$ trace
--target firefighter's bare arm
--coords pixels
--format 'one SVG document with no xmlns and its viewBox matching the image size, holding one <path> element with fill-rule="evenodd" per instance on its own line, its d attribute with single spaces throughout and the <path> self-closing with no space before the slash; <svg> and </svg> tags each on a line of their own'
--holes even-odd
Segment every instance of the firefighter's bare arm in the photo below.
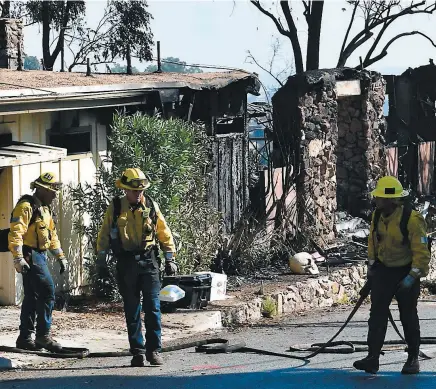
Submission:
<svg viewBox="0 0 436 389">
<path fill-rule="evenodd" d="M 417 212 L 412 212 L 408 225 L 410 241 L 410 245 L 412 252 L 412 268 L 409 274 L 417 278 L 427 276 L 429 270 L 430 254 L 427 243 L 427 234 L 425 221 L 422 215 Z"/>
<path fill-rule="evenodd" d="M 157 216 L 156 234 L 159 241 L 160 246 L 162 250 L 165 254 L 170 253 L 175 254 L 176 250 L 172 233 L 169 227 L 166 222 L 166 221 L 157 204 L 154 202 L 154 206 Z"/>
<path fill-rule="evenodd" d="M 110 246 L 110 229 L 112 224 L 113 206 L 113 202 L 111 202 L 106 211 L 103 222 L 98 234 L 97 243 L 97 253 L 108 253 Z"/>
</svg>

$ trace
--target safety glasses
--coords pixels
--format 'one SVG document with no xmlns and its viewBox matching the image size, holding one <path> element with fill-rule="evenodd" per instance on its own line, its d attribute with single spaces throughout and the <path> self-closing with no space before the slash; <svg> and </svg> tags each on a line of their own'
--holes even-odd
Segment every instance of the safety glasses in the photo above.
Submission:
<svg viewBox="0 0 436 389">
<path fill-rule="evenodd" d="M 128 181 L 127 177 L 123 176 L 121 180 L 122 183 L 132 188 L 137 189 L 142 189 L 146 187 L 146 179 L 135 179 Z"/>
</svg>

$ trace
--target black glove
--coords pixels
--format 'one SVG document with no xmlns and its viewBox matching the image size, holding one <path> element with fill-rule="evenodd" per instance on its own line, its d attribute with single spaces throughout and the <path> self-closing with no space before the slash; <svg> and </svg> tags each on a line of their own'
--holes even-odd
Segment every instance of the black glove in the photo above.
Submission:
<svg viewBox="0 0 436 389">
<path fill-rule="evenodd" d="M 368 261 L 367 274 L 367 278 L 368 282 L 369 280 L 370 282 L 373 277 L 375 272 L 375 269 L 377 265 L 376 261 L 372 260 L 370 260 Z"/>
<path fill-rule="evenodd" d="M 62 275 L 68 268 L 68 263 L 66 258 L 64 257 L 58 259 L 60 267 L 60 274 Z"/>
<path fill-rule="evenodd" d="M 107 258 L 106 252 L 100 252 L 97 254 L 96 267 L 96 271 L 98 275 L 102 278 L 108 277 L 107 276 L 109 271 L 108 270 L 108 266 L 106 258 Z"/>
<path fill-rule="evenodd" d="M 166 260 L 165 265 L 165 274 L 168 276 L 173 276 L 177 273 L 178 269 L 177 263 L 172 260 Z"/>
</svg>

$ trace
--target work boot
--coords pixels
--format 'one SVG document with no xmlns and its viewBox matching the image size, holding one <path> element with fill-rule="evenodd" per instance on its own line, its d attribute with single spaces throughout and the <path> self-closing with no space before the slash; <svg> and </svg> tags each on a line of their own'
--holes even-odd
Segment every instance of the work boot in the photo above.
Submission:
<svg viewBox="0 0 436 389">
<path fill-rule="evenodd" d="M 41 347 L 36 346 L 35 342 L 34 341 L 30 336 L 28 337 L 22 337 L 21 335 L 17 338 L 16 343 L 16 347 L 20 349 L 26 350 L 35 351 L 41 350 Z"/>
<path fill-rule="evenodd" d="M 62 352 L 62 346 L 58 343 L 52 338 L 48 335 L 43 335 L 45 336 L 37 336 L 35 340 L 36 347 L 40 347 L 54 353 L 58 353 Z"/>
<path fill-rule="evenodd" d="M 362 370 L 368 373 L 375 374 L 378 372 L 379 368 L 379 356 L 369 355 L 368 356 L 361 360 L 355 361 L 352 366 L 358 370 Z"/>
<path fill-rule="evenodd" d="M 144 359 L 144 355 L 142 354 L 137 354 L 139 355 L 134 355 L 131 361 L 131 367 L 143 367 L 145 366 Z"/>
<path fill-rule="evenodd" d="M 404 374 L 417 374 L 420 372 L 420 368 L 418 358 L 416 355 L 413 355 L 409 354 L 408 358 L 402 369 L 401 373 Z"/>
<path fill-rule="evenodd" d="M 152 351 L 154 352 L 147 352 L 146 355 L 146 360 L 152 365 L 163 365 L 164 363 L 162 356 L 156 351 Z"/>
</svg>

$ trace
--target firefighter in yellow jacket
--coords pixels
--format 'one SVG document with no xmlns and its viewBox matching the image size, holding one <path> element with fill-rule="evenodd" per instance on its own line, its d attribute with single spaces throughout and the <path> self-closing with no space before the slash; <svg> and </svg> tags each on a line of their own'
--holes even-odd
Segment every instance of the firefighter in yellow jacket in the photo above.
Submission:
<svg viewBox="0 0 436 389">
<path fill-rule="evenodd" d="M 371 285 L 371 308 L 369 322 L 368 341 L 368 356 L 361 360 L 354 362 L 354 368 L 375 374 L 379 368 L 379 358 L 386 334 L 389 310 L 389 306 L 393 297 L 397 299 L 405 337 L 408 347 L 408 358 L 402 369 L 403 374 L 419 374 L 419 364 L 418 359 L 420 343 L 420 328 L 417 307 L 418 298 L 420 293 L 420 278 L 428 275 L 430 258 L 425 221 L 421 214 L 403 205 L 401 199 L 409 194 L 395 177 L 387 176 L 380 179 L 372 193 L 376 203 L 376 210 L 373 215 L 368 244 L 368 279 Z"/>
<path fill-rule="evenodd" d="M 177 271 L 177 266 L 175 262 L 175 247 L 172 234 L 157 204 L 143 192 L 151 185 L 143 172 L 137 168 L 130 168 L 125 170 L 121 178 L 116 181 L 116 186 L 125 191 L 125 196 L 115 198 L 106 211 L 103 223 L 98 235 L 97 246 L 98 255 L 97 264 L 100 269 L 107 267 L 106 256 L 110 248 L 117 261 L 117 277 L 118 285 L 123 301 L 131 353 L 133 354 L 131 365 L 135 367 L 144 366 L 144 358 L 153 365 L 163 365 L 163 359 L 159 353 L 161 348 L 161 319 L 159 295 L 160 289 L 160 284 L 158 254 L 158 244 L 164 253 L 165 259 L 165 271 L 167 275 L 174 275 Z M 140 298 L 142 293 L 143 300 L 142 305 L 145 315 L 145 346 L 142 333 L 140 313 L 141 309 Z"/>
<path fill-rule="evenodd" d="M 55 300 L 55 290 L 53 281 L 47 265 L 47 254 L 48 250 L 60 263 L 60 274 L 64 273 L 67 268 L 67 262 L 58 238 L 50 206 L 60 189 L 61 185 L 57 180 L 54 173 L 46 172 L 31 183 L 31 189 L 35 190 L 33 196 L 25 195 L 19 200 L 12 213 L 8 238 L 9 249 L 13 254 L 15 270 L 22 274 L 23 280 L 24 298 L 22 304 L 20 320 L 20 332 L 15 345 L 22 349 L 35 350 L 43 348 L 55 352 L 61 350 L 61 346 L 51 338 L 50 333 L 52 318 L 52 312 Z M 31 338 L 36 326 L 36 336 L 35 341 Z"/>
</svg>

